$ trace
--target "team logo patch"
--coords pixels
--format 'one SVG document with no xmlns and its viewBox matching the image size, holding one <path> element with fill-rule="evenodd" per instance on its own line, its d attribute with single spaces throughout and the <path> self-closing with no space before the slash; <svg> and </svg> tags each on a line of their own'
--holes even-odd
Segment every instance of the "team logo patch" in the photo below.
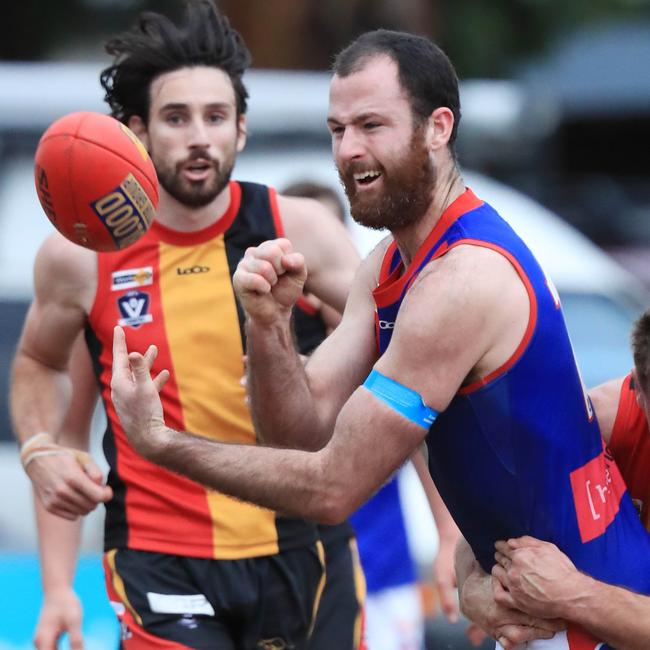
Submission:
<svg viewBox="0 0 650 650">
<path fill-rule="evenodd" d="M 138 181 L 133 174 L 129 173 L 119 186 L 104 196 L 91 203 L 92 208 L 112 236 L 117 248 L 121 249 L 136 241 L 148 228 L 154 217 L 154 206 Z"/>
<path fill-rule="evenodd" d="M 129 269 L 117 271 L 112 273 L 111 291 L 130 289 L 153 284 L 153 267 L 149 266 L 136 269 Z"/>
<path fill-rule="evenodd" d="M 118 299 L 118 306 L 122 317 L 118 321 L 119 326 L 137 328 L 144 324 L 149 323 L 153 321 L 153 317 L 148 311 L 150 299 L 148 293 L 141 291 L 129 291 Z"/>
<path fill-rule="evenodd" d="M 581 467 L 571 472 L 570 479 L 581 539 L 584 544 L 602 535 L 615 518 L 619 510 L 621 499 L 626 490 L 622 477 L 608 450 L 604 449 L 599 455 Z"/>
</svg>

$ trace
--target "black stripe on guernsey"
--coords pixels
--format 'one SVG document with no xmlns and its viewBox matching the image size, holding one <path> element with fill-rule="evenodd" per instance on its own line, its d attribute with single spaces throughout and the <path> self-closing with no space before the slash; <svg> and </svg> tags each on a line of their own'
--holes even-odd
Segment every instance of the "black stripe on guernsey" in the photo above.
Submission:
<svg viewBox="0 0 650 650">
<path fill-rule="evenodd" d="M 224 240 L 228 264 L 231 275 L 235 272 L 237 265 L 248 247 L 258 245 L 267 240 L 277 237 L 269 193 L 267 186 L 246 182 L 239 182 L 241 189 L 241 199 L 239 211 L 232 225 L 224 234 Z M 287 540 L 295 547 L 295 540 L 306 536 L 304 520 L 278 515 L 276 519 L 276 527 L 280 552 L 287 550 L 282 541 Z M 246 350 L 243 310 L 237 301 L 238 316 L 243 349 Z"/>
<path fill-rule="evenodd" d="M 241 199 L 239 211 L 232 225 L 224 234 L 224 240 L 228 265 L 232 277 L 240 260 L 248 247 L 260 244 L 267 240 L 277 238 L 270 201 L 268 187 L 253 183 L 239 182 L 241 190 Z M 247 350 L 244 331 L 244 313 L 238 301 L 236 301 L 243 350 Z"/>
<path fill-rule="evenodd" d="M 127 546 L 128 536 L 128 529 L 126 515 L 126 486 L 114 469 L 110 469 L 106 483 L 113 489 L 113 502 L 116 507 L 106 508 L 104 528 L 105 532 L 104 539 L 104 550 L 107 551 L 114 548 L 122 548 Z M 85 330 L 85 338 L 92 361 L 94 372 L 100 386 L 101 386 L 100 377 L 103 370 L 100 359 L 102 351 L 102 346 L 91 327 L 87 326 Z M 111 468 L 117 467 L 117 450 L 110 418 L 106 417 L 107 425 L 102 444 L 106 460 Z M 102 404 L 105 409 L 105 402 L 102 398 Z"/>
</svg>

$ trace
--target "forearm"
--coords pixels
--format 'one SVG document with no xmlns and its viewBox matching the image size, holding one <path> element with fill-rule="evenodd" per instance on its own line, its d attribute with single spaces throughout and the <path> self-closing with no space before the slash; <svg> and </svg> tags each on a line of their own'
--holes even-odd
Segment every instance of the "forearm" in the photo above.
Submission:
<svg viewBox="0 0 650 650">
<path fill-rule="evenodd" d="M 71 384 L 67 371 L 60 371 L 48 367 L 19 351 L 13 365 L 10 394 L 10 407 L 14 432 L 20 445 L 38 432 L 49 432 L 53 434 L 60 429 L 71 398 Z"/>
<path fill-rule="evenodd" d="M 74 521 L 67 520 L 47 512 L 40 499 L 34 499 L 39 542 L 39 552 L 41 568 L 41 577 L 43 589 L 46 594 L 55 591 L 72 587 L 80 542 L 81 530 L 81 518 Z"/>
<path fill-rule="evenodd" d="M 463 591 L 463 586 L 471 573 L 480 568 L 472 550 L 467 541 L 462 536 L 456 545 L 455 558 L 455 567 L 457 586 L 462 597 Z M 462 598 L 461 599 L 461 607 L 462 605 Z"/>
<path fill-rule="evenodd" d="M 574 588 L 572 598 L 565 600 L 563 617 L 578 624 L 600 639 L 619 650 L 647 650 L 650 637 L 650 597 L 634 593 L 625 589 L 599 582 L 583 574 L 579 574 L 573 584 Z"/>
<path fill-rule="evenodd" d="M 286 317 L 269 326 L 263 326 L 248 318 L 247 323 L 248 387 L 255 426 L 259 440 L 268 445 L 313 450 L 319 449 L 326 444 L 331 434 L 332 423 L 325 422 L 319 415 L 306 375 L 303 362 L 294 345 L 290 319 Z"/>
<path fill-rule="evenodd" d="M 313 452 L 219 443 L 187 433 L 165 429 L 165 446 L 151 460 L 173 471 L 183 474 L 200 483 L 221 492 L 274 510 L 324 523 L 336 523 L 332 505 L 338 502 L 335 482 L 328 480 L 324 465 L 322 452 Z"/>
</svg>

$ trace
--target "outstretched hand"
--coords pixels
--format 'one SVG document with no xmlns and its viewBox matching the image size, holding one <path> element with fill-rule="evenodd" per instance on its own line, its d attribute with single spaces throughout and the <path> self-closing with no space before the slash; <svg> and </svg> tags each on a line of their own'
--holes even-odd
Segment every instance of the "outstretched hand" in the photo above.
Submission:
<svg viewBox="0 0 650 650">
<path fill-rule="evenodd" d="M 144 355 L 136 352 L 128 353 L 124 331 L 121 327 L 114 327 L 112 378 L 111 382 L 112 400 L 124 431 L 135 449 L 144 457 L 153 460 L 164 449 L 168 431 L 165 425 L 162 404 L 158 393 L 170 377 L 168 370 L 163 370 L 155 377 L 151 377 L 151 369 L 157 355 L 157 347 L 152 345 L 148 348 Z"/>
<path fill-rule="evenodd" d="M 233 284 L 241 304 L 248 316 L 263 324 L 271 324 L 283 315 L 288 317 L 294 304 L 302 294 L 307 272 L 304 258 L 301 253 L 294 252 L 290 241 L 283 238 L 263 242 L 260 246 L 248 248 L 233 277 Z"/>
</svg>

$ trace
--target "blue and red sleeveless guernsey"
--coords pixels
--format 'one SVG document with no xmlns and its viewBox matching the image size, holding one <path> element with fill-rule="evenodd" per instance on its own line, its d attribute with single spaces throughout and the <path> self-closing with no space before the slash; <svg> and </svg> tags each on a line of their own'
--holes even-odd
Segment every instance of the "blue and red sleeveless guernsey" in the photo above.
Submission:
<svg viewBox="0 0 650 650">
<path fill-rule="evenodd" d="M 447 208 L 406 270 L 394 241 L 387 249 L 374 295 L 377 308 L 377 333 L 380 355 L 387 349 L 401 302 L 423 266 L 459 245 L 488 247 L 508 259 L 522 280 L 530 299 L 530 316 L 525 335 L 510 360 L 481 380 L 461 388 L 445 411 L 438 416 L 427 435 L 430 471 L 442 496 L 484 570 L 489 572 L 494 562 L 494 541 L 528 534 L 554 543 L 571 558 L 578 568 L 604 581 L 625 586 L 650 594 L 650 539 L 641 524 L 619 473 L 604 445 L 574 360 L 557 293 L 524 243 L 492 207 L 481 201 L 469 189 Z"/>
<path fill-rule="evenodd" d="M 231 280 L 237 264 L 247 248 L 277 236 L 282 230 L 274 191 L 262 185 L 231 182 L 231 204 L 220 220 L 199 232 L 176 232 L 154 222 L 149 232 L 138 242 L 120 252 L 98 254 L 98 286 L 86 333 L 107 414 L 108 423 L 103 448 L 110 466 L 109 481 L 115 496 L 107 506 L 105 529 L 105 549 L 126 548 L 204 558 L 235 559 L 275 554 L 284 549 L 310 544 L 317 539 L 315 526 L 220 494 L 146 461 L 131 448 L 117 418 L 110 396 L 112 329 L 117 323 L 124 327 L 129 349 L 143 351 L 154 342 L 160 351 L 153 370 L 170 369 L 171 378 L 161 393 L 166 422 L 171 427 L 229 443 L 255 444 L 255 433 L 240 380 L 244 372 L 242 357 L 245 347 L 242 313 L 236 302 Z"/>
</svg>

